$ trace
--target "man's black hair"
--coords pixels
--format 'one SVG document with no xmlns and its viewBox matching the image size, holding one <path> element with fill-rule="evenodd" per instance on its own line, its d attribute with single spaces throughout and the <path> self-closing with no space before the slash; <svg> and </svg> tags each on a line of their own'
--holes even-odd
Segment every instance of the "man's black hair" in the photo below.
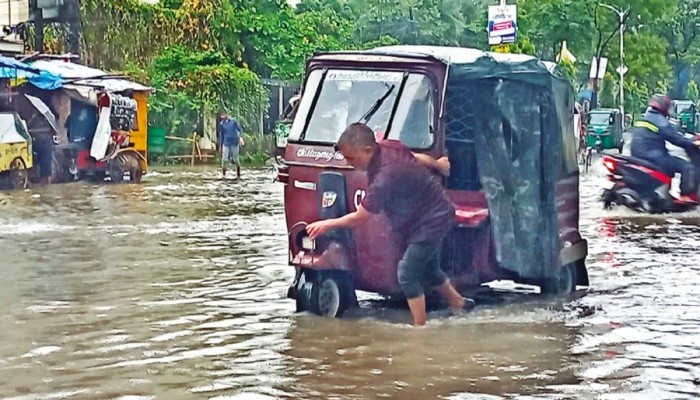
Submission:
<svg viewBox="0 0 700 400">
<path fill-rule="evenodd" d="M 374 147 L 377 145 L 374 133 L 367 125 L 360 123 L 353 123 L 347 127 L 338 140 L 337 144 L 335 146 L 336 150 L 347 145 L 358 148 L 367 147 Z"/>
</svg>

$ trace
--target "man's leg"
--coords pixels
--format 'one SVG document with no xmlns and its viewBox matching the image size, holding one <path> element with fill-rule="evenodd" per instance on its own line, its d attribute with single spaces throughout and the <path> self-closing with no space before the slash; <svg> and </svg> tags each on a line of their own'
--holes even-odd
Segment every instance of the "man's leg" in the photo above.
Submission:
<svg viewBox="0 0 700 400">
<path fill-rule="evenodd" d="M 695 192 L 695 182 L 696 178 L 694 169 L 690 163 L 680 158 L 672 156 L 668 156 L 657 161 L 656 164 L 666 173 L 670 174 L 681 173 L 681 183 L 680 185 L 681 195 L 685 196 Z"/>
<path fill-rule="evenodd" d="M 236 166 L 237 175 L 237 179 L 240 179 L 241 172 L 240 169 L 240 146 L 236 145 L 237 146 L 232 146 L 231 151 L 232 159 Z"/>
<path fill-rule="evenodd" d="M 436 249 L 435 254 L 432 259 L 426 266 L 424 277 L 425 276 L 428 285 L 439 287 L 440 292 L 450 305 L 450 308 L 454 310 L 462 310 L 465 306 L 465 299 L 454 287 L 450 282 L 447 276 L 440 266 L 440 257 L 442 245 L 442 240 L 436 243 Z"/>
<path fill-rule="evenodd" d="M 230 149 L 228 146 L 224 145 L 222 147 L 222 176 L 226 177 L 225 176 L 227 171 L 227 165 L 229 161 L 230 157 Z"/>
<path fill-rule="evenodd" d="M 399 261 L 397 271 L 399 283 L 404 294 L 407 299 L 412 316 L 414 325 L 421 326 L 425 324 L 426 320 L 426 314 L 425 299 L 421 282 L 421 278 L 424 272 L 425 266 L 435 255 L 436 247 L 425 243 L 419 243 L 415 244 L 409 244 L 401 260 Z"/>
</svg>

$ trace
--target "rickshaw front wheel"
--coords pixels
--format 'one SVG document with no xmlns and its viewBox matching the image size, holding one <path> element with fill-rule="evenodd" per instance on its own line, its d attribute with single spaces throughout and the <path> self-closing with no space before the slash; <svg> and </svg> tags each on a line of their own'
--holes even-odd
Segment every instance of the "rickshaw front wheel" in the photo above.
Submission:
<svg viewBox="0 0 700 400">
<path fill-rule="evenodd" d="M 26 189 L 28 186 L 29 178 L 29 174 L 25 163 L 22 159 L 18 157 L 13 160 L 10 165 L 10 180 L 12 189 Z"/>
<path fill-rule="evenodd" d="M 313 271 L 307 270 L 302 273 L 298 287 L 296 297 L 297 311 L 300 312 L 308 311 L 323 317 L 336 318 L 342 316 L 347 309 L 353 307 L 357 302 L 354 289 L 351 278 L 347 273 L 340 271 Z"/>
</svg>

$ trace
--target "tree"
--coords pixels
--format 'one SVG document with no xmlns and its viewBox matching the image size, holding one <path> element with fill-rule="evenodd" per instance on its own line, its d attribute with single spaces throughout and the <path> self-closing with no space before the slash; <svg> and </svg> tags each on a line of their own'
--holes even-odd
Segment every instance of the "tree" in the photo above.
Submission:
<svg viewBox="0 0 700 400">
<path fill-rule="evenodd" d="M 699 98 L 699 92 L 697 83 L 693 80 L 691 80 L 688 85 L 687 93 L 686 94 L 686 98 L 693 101 L 695 103 L 697 103 Z"/>
<path fill-rule="evenodd" d="M 671 77 L 671 67 L 667 64 L 666 55 L 667 43 L 663 38 L 647 32 L 641 32 L 635 35 L 630 35 L 626 36 L 626 43 L 625 47 L 627 72 L 626 77 L 637 81 L 644 84 L 649 87 L 653 87 L 657 82 L 666 80 Z"/>
<path fill-rule="evenodd" d="M 691 69 L 700 59 L 700 51 L 697 40 L 700 35 L 700 0 L 679 0 L 675 6 L 674 10 L 656 21 L 653 25 L 652 29 L 660 34 L 667 42 L 667 46 L 669 61 L 673 68 L 674 84 L 671 91 L 671 95 L 676 98 L 680 98 L 686 92 L 688 83 L 691 78 Z"/>
<path fill-rule="evenodd" d="M 559 62 L 559 66 L 566 77 L 569 81 L 573 88 L 576 88 L 577 76 L 577 69 L 575 65 L 567 60 L 563 60 Z"/>
<path fill-rule="evenodd" d="M 628 8 L 622 19 L 617 22 L 612 30 L 608 29 L 609 24 L 605 23 L 605 18 L 600 16 L 601 10 L 601 6 L 597 3 L 593 6 L 587 6 L 587 11 L 592 18 L 596 34 L 595 35 L 595 72 L 594 76 L 598 77 L 600 73 L 602 54 L 610 41 L 619 31 L 620 26 L 624 24 L 629 17 L 630 13 Z M 598 79 L 593 79 L 593 91 L 591 103 L 594 108 L 598 102 Z"/>
<path fill-rule="evenodd" d="M 607 108 L 614 108 L 617 100 L 617 95 L 619 86 L 610 73 L 606 73 L 604 78 L 603 83 L 600 94 L 600 102 L 602 107 Z"/>
</svg>

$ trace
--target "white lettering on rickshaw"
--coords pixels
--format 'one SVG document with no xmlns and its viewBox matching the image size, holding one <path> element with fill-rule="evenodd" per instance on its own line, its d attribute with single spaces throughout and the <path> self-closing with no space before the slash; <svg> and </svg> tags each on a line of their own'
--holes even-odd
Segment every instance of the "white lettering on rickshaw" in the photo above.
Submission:
<svg viewBox="0 0 700 400">
<path fill-rule="evenodd" d="M 366 195 L 366 191 L 361 189 L 359 189 L 355 191 L 354 198 L 354 204 L 356 209 L 359 208 L 359 207 Z"/>
<path fill-rule="evenodd" d="M 322 160 L 329 162 L 334 159 L 337 160 L 343 160 L 344 158 L 340 152 L 332 151 L 318 150 L 311 148 L 299 148 L 296 155 L 300 158 L 311 158 L 317 161 Z"/>
</svg>

